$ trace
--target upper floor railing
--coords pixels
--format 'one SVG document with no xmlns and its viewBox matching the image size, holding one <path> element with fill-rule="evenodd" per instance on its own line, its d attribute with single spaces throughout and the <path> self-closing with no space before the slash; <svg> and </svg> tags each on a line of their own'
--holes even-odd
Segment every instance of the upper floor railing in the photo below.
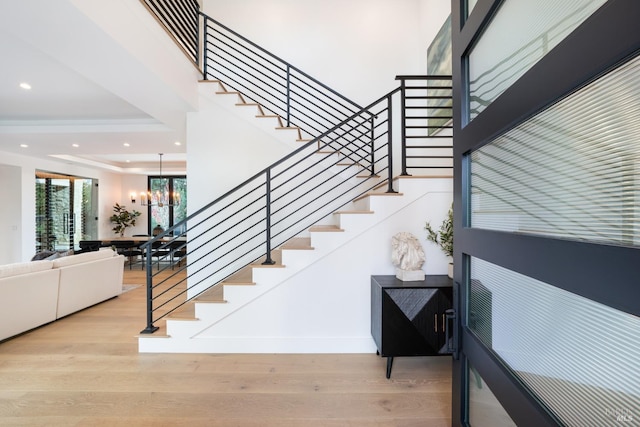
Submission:
<svg viewBox="0 0 640 427">
<path fill-rule="evenodd" d="M 453 139 L 452 112 L 452 76 L 431 76 L 409 75 L 395 77 L 400 81 L 401 99 L 401 121 L 402 160 L 401 175 L 409 175 L 409 171 L 416 173 L 437 169 L 452 169 L 453 163 L 452 143 Z"/>
<path fill-rule="evenodd" d="M 287 126 L 297 126 L 310 136 L 314 137 L 325 132 L 354 114 L 360 111 L 362 107 L 306 73 L 208 16 L 202 13 L 204 21 L 203 26 L 203 70 L 204 78 L 224 81 L 226 85 L 240 92 L 248 98 L 282 117 Z"/>
<path fill-rule="evenodd" d="M 199 19 L 200 7 L 197 0 L 141 0 L 160 22 L 193 63 L 199 65 L 199 42 L 200 38 L 199 33 Z"/>
</svg>

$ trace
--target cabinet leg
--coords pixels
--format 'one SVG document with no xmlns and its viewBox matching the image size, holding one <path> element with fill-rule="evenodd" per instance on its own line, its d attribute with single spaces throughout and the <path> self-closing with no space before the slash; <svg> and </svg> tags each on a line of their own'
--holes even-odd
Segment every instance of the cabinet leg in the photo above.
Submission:
<svg viewBox="0 0 640 427">
<path fill-rule="evenodd" d="M 387 363 L 386 378 L 388 379 L 390 378 L 393 362 L 393 357 L 388 357 L 387 359 Z"/>
</svg>

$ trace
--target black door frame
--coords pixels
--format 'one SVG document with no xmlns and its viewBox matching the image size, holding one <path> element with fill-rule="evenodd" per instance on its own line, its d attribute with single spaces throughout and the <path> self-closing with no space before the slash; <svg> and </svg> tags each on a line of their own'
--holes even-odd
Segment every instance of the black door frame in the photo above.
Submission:
<svg viewBox="0 0 640 427">
<path fill-rule="evenodd" d="M 640 50 L 640 32 L 636 29 L 640 18 L 640 3 L 635 0 L 610 0 L 592 15 L 501 95 L 470 123 L 466 122 L 466 56 L 501 4 L 501 0 L 479 0 L 466 21 L 465 0 L 452 0 L 453 85 L 454 89 L 454 259 L 455 307 L 461 321 L 458 330 L 459 358 L 454 360 L 453 379 L 452 425 L 466 425 L 468 416 L 466 402 L 467 363 L 471 362 L 517 425 L 522 426 L 558 425 L 559 421 L 552 416 L 475 336 L 466 326 L 466 284 L 469 256 L 477 257 L 617 309 L 640 316 L 640 291 L 637 287 L 637 262 L 639 258 L 638 248 L 589 243 L 468 228 L 469 201 L 465 192 L 468 187 L 468 153 L 482 146 L 553 103 L 591 82 Z"/>
</svg>

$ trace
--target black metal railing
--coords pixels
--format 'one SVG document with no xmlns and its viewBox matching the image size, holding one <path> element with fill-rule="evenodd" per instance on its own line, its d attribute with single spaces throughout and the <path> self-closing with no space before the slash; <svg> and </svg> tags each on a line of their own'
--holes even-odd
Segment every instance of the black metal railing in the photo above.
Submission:
<svg viewBox="0 0 640 427">
<path fill-rule="evenodd" d="M 155 323 L 179 309 L 194 298 L 208 291 L 249 264 L 259 262 L 270 264 L 274 261 L 271 251 L 361 195 L 382 186 L 382 191 L 393 192 L 393 176 L 400 166 L 407 169 L 420 168 L 418 162 L 423 156 L 406 156 L 418 144 L 406 142 L 434 137 L 450 129 L 449 117 L 436 115 L 441 127 L 431 122 L 433 106 L 425 104 L 418 109 L 418 101 L 443 100 L 442 90 L 449 90 L 439 85 L 432 94 L 434 83 L 450 81 L 450 77 L 411 76 L 398 78 L 403 82 L 400 86 L 326 131 L 207 205 L 144 245 L 142 250 L 151 255 L 146 257 L 147 281 L 147 326 L 143 333 L 151 333 L 157 330 Z M 428 131 L 424 138 L 411 138 L 401 130 L 412 120 L 418 121 L 411 130 Z M 176 254 L 186 254 L 188 262 L 180 266 L 175 265 Z M 434 149 L 427 141 L 425 150 Z"/>
<path fill-rule="evenodd" d="M 200 7 L 197 0 L 141 0 L 160 22 L 193 63 L 199 64 L 199 9 Z"/>
<path fill-rule="evenodd" d="M 283 118 L 283 124 L 287 127 L 295 126 L 303 130 L 310 139 L 325 132 L 354 114 L 362 110 L 362 107 L 296 67 L 264 49 L 248 39 L 203 13 L 203 70 L 204 78 L 223 81 L 229 87 L 240 92 L 246 97 Z"/>
<path fill-rule="evenodd" d="M 407 76 L 397 76 L 396 80 L 400 80 L 402 121 L 401 125 L 402 139 L 402 175 L 409 175 L 409 171 L 416 173 L 439 169 L 453 169 L 453 157 L 452 146 L 453 142 L 452 109 L 452 76 Z"/>
<path fill-rule="evenodd" d="M 155 323 L 249 264 L 257 262 L 271 263 L 273 250 L 357 197 L 372 190 L 382 182 L 386 182 L 388 191 L 392 191 L 393 166 L 392 139 L 393 96 L 398 97 L 400 92 L 398 88 L 302 146 L 178 223 L 141 247 L 146 252 L 147 286 L 147 328 L 142 332 L 151 333 L 157 329 Z M 188 262 L 178 267 L 171 261 L 178 251 L 186 251 Z"/>
</svg>

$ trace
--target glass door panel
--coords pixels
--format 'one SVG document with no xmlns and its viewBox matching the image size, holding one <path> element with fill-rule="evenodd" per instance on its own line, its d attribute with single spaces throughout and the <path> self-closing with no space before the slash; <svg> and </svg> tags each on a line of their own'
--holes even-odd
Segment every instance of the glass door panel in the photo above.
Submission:
<svg viewBox="0 0 640 427">
<path fill-rule="evenodd" d="M 97 206 L 97 187 L 94 183 L 94 179 L 76 178 L 73 180 L 74 186 L 73 212 L 74 236 L 74 249 L 79 249 L 79 242 L 82 240 L 95 240 L 98 235 Z"/>
<path fill-rule="evenodd" d="M 71 203 L 71 182 L 68 177 L 56 176 L 53 177 L 49 174 L 36 179 L 36 185 L 37 189 L 36 194 L 37 199 L 36 202 L 36 251 L 46 250 L 53 251 L 70 249 L 71 238 L 70 233 L 72 229 L 72 213 L 70 209 Z"/>
<path fill-rule="evenodd" d="M 516 425 L 507 413 L 486 383 L 471 364 L 469 364 L 468 371 L 468 402 L 469 422 L 472 427 L 515 427 Z"/>
<path fill-rule="evenodd" d="M 637 424 L 640 411 L 640 390 L 637 363 L 640 358 L 640 310 L 637 281 L 640 219 L 637 200 L 640 193 L 638 134 L 638 71 L 640 67 L 640 33 L 636 32 L 640 3 L 620 0 L 586 0 L 527 2 L 478 0 L 472 20 L 460 26 L 466 0 L 452 3 L 452 22 L 454 105 L 454 282 L 459 290 L 455 313 L 460 322 L 456 329 L 453 378 L 452 425 L 516 425 L 526 427 Z M 509 418 L 500 417 L 503 407 Z"/>
<path fill-rule="evenodd" d="M 491 349 L 523 384 L 551 411 L 567 425 L 610 425 L 615 419 L 614 414 L 640 415 L 640 373 L 635 356 L 640 353 L 640 318 L 612 308 L 472 256 L 468 311 L 469 327 L 487 348 Z M 470 390 L 474 376 L 469 376 Z"/>
<path fill-rule="evenodd" d="M 97 227 L 97 216 L 95 200 L 97 200 L 97 188 L 94 184 L 92 179 L 80 178 L 58 174 L 38 171 L 36 175 L 36 252 L 45 251 L 65 251 L 79 248 L 79 240 L 95 240 L 98 234 Z"/>
</svg>

